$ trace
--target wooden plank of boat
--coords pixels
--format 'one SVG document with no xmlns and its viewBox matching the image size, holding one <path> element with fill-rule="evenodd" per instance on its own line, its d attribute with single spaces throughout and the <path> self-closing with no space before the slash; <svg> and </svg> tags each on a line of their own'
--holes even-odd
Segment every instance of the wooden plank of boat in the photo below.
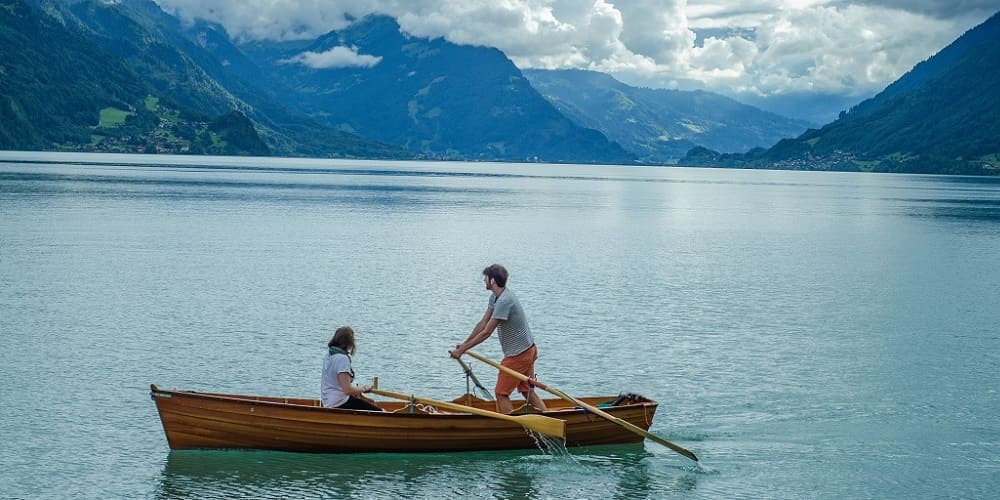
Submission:
<svg viewBox="0 0 1000 500">
<path fill-rule="evenodd" d="M 523 449 L 537 448 L 537 442 L 519 423 L 467 413 L 422 413 L 405 402 L 377 402 L 387 413 L 323 408 L 318 399 L 268 397 L 167 390 L 151 384 L 152 393 L 170 449 L 224 448 L 281 450 L 286 451 L 333 453 L 370 452 L 424 452 Z M 583 446 L 641 442 L 642 437 L 557 399 L 545 401 L 549 409 L 541 415 L 566 421 L 566 445 Z M 643 398 L 605 410 L 639 427 L 649 428 L 657 406 L 655 402 Z M 455 400 L 467 405 L 486 410 L 495 410 L 495 403 L 466 395 Z M 594 405 L 616 399 L 609 397 L 581 398 Z"/>
</svg>

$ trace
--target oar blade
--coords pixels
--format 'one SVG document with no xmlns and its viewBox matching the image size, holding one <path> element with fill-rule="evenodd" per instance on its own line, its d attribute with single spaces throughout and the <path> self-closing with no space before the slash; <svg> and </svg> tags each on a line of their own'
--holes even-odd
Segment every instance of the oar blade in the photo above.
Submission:
<svg viewBox="0 0 1000 500">
<path fill-rule="evenodd" d="M 471 351 L 464 352 L 472 357 L 490 365 L 522 381 L 528 381 L 536 386 L 565 400 L 583 408 L 590 412 L 617 424 L 624 428 L 644 437 L 649 438 L 694 461 L 698 461 L 697 457 L 690 451 L 617 417 L 609 414 L 598 408 L 583 402 L 555 388 L 543 384 L 494 361 Z"/>
<path fill-rule="evenodd" d="M 538 433 L 562 439 L 566 437 L 566 421 L 541 415 L 520 415 L 513 417 L 517 422 L 526 428 Z"/>
</svg>

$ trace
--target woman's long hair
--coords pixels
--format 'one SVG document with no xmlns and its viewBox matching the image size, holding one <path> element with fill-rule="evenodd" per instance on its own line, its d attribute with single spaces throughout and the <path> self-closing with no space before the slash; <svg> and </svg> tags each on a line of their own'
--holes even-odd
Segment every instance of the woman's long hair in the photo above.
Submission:
<svg viewBox="0 0 1000 500">
<path fill-rule="evenodd" d="M 337 329 L 328 344 L 331 347 L 335 346 L 352 355 L 355 353 L 355 332 L 350 326 L 342 326 Z"/>
</svg>

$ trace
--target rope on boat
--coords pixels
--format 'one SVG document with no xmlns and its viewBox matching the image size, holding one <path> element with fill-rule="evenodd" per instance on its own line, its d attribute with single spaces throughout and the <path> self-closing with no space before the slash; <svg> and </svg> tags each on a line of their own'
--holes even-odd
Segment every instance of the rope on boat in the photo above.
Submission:
<svg viewBox="0 0 1000 500">
<path fill-rule="evenodd" d="M 425 414 L 432 414 L 440 412 L 437 408 L 431 405 L 427 404 L 418 403 L 415 398 L 415 396 L 411 395 L 407 406 L 396 411 L 396 412 L 407 410 L 409 414 L 414 414 L 418 412 L 418 411 Z"/>
</svg>

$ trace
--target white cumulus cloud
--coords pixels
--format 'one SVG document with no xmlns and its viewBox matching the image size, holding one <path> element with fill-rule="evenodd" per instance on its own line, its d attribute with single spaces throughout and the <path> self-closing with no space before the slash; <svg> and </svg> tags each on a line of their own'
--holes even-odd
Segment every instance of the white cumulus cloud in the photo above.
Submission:
<svg viewBox="0 0 1000 500">
<path fill-rule="evenodd" d="M 381 61 L 382 57 L 363 54 L 358 53 L 356 47 L 337 46 L 323 52 L 306 51 L 291 58 L 280 61 L 287 64 L 298 63 L 316 69 L 338 68 L 345 67 L 373 67 Z"/>
<path fill-rule="evenodd" d="M 471 0 L 354 0 L 350 2 L 322 0 L 155 0 L 166 10 L 188 20 L 199 18 L 220 23 L 238 40 L 268 39 L 284 40 L 313 38 L 348 25 L 354 20 L 373 13 L 396 17 L 402 30 L 412 35 L 431 38 L 442 37 L 454 43 L 498 47 L 521 68 L 579 68 L 609 72 L 629 83 L 657 87 L 702 88 L 727 93 L 751 93 L 763 96 L 796 93 L 863 95 L 876 92 L 989 16 L 997 9 L 996 0 Z M 375 60 L 344 48 L 335 53 L 301 54 L 295 61 L 305 64 L 378 64 Z"/>
</svg>

